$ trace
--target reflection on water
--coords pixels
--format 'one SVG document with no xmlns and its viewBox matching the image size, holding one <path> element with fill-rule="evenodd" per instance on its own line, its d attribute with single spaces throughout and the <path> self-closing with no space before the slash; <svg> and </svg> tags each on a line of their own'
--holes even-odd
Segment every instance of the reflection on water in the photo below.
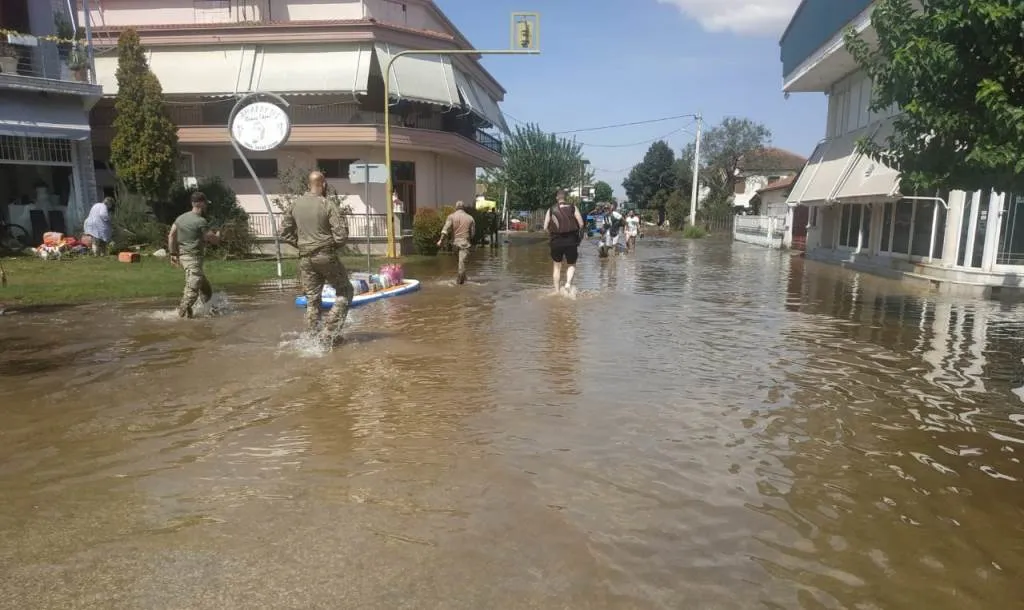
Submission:
<svg viewBox="0 0 1024 610">
<path fill-rule="evenodd" d="M 0 431 L 0 536 L 0 607 L 193 608 L 435 607 L 442 608 L 1021 608 L 1024 480 L 1024 310 L 988 302 L 939 298 L 892 282 L 737 243 L 644 239 L 637 254 L 604 260 L 583 249 L 577 300 L 552 294 L 546 247 L 513 244 L 472 256 L 469 285 L 452 286 L 453 258 L 408 269 L 425 289 L 353 311 L 342 345 L 330 352 L 305 350 L 292 286 L 230 295 L 224 314 L 186 323 L 138 307 L 84 308 L 0 319 L 0 389 L 4 395 Z"/>
</svg>

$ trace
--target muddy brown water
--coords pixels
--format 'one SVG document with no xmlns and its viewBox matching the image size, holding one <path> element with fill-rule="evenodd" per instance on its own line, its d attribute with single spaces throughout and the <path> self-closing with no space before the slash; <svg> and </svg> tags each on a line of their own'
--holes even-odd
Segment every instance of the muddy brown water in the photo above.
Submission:
<svg viewBox="0 0 1024 610">
<path fill-rule="evenodd" d="M 1024 596 L 1024 363 L 1024 310 L 989 302 L 940 298 L 895 283 L 740 244 L 645 239 L 637 256 L 602 263 L 585 250 L 576 301 L 547 295 L 550 270 L 543 245 L 516 245 L 473 256 L 470 286 L 452 285 L 450 258 L 417 270 L 423 291 L 354 311 L 344 347 L 318 355 L 294 339 L 302 316 L 291 302 L 293 290 L 232 294 L 226 315 L 188 322 L 169 319 L 170 304 L 86 307 L 0 317 L 0 608 L 857 608 L 1000 609 L 1021 607 Z"/>
</svg>

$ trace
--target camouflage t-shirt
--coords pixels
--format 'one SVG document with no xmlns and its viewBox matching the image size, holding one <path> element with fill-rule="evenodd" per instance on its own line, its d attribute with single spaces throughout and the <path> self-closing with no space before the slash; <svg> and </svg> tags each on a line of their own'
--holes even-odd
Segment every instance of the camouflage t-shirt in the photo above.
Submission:
<svg viewBox="0 0 1024 610">
<path fill-rule="evenodd" d="M 174 223 L 177 228 L 177 236 L 179 247 L 179 253 L 183 255 L 202 256 L 205 251 L 205 234 L 209 228 L 207 219 L 193 211 L 189 211 L 179 216 Z"/>
</svg>

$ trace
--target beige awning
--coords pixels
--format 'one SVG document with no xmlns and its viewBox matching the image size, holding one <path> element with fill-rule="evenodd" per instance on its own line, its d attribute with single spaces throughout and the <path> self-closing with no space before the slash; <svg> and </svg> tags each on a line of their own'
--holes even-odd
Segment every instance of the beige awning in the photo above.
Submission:
<svg viewBox="0 0 1024 610">
<path fill-rule="evenodd" d="M 863 154 L 859 154 L 851 170 L 836 190 L 832 198 L 840 203 L 857 203 L 865 200 L 876 201 L 897 201 L 900 197 L 899 190 L 900 172 Z M 888 137 L 894 133 L 895 117 L 890 117 L 871 127 L 868 131 L 874 142 L 884 145 Z"/>
<path fill-rule="evenodd" d="M 389 95 L 397 99 L 423 102 L 450 107 L 460 107 L 461 105 L 453 67 L 448 56 L 435 54 L 413 54 L 396 57 L 389 72 Z M 387 43 L 376 42 L 375 49 L 382 74 L 387 70 L 388 62 L 399 53 L 408 49 Z"/>
<path fill-rule="evenodd" d="M 265 45 L 255 59 L 252 85 L 245 81 L 243 91 L 270 91 L 284 94 L 314 92 L 351 92 L 357 94 L 367 94 L 372 56 L 372 49 L 369 44 L 307 45 Z"/>
<path fill-rule="evenodd" d="M 855 161 L 858 154 L 856 150 L 856 139 L 864 134 L 858 131 L 824 141 L 815 149 L 792 189 L 787 201 L 788 205 L 821 205 L 829 203 L 832 194 Z"/>
</svg>

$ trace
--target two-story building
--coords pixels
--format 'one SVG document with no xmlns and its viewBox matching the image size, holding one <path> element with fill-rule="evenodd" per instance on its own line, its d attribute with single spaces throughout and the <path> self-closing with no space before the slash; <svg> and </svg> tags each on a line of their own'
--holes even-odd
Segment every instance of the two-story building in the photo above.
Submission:
<svg viewBox="0 0 1024 610">
<path fill-rule="evenodd" d="M 828 96 L 828 113 L 822 138 L 791 191 L 788 202 L 792 206 L 808 206 L 806 247 L 808 256 L 880 273 L 928 280 L 942 290 L 994 296 L 1024 285 L 1024 194 L 946 190 L 935 193 L 901 193 L 898 172 L 857 152 L 857 141 L 863 137 L 882 142 L 892 133 L 896 107 L 880 112 L 871 111 L 872 84 L 844 46 L 843 33 L 849 27 L 862 34 L 869 43 L 875 38 L 871 25 L 872 0 L 802 0 L 780 41 L 785 93 L 823 93 Z"/>
<path fill-rule="evenodd" d="M 55 0 L 4 0 L 0 5 L 0 108 L 0 218 L 20 228 L 7 231 L 27 245 L 39 245 L 44 231 L 74 232 L 80 228 L 89 204 L 95 201 L 96 191 L 90 137 L 89 112 L 101 95 L 101 87 L 95 84 L 88 63 L 88 48 L 68 3 Z"/>
<path fill-rule="evenodd" d="M 255 90 L 283 95 L 293 125 L 287 145 L 273 152 L 247 154 L 251 164 L 270 194 L 279 192 L 278 174 L 290 168 L 322 168 L 331 184 L 344 194 L 356 220 L 367 212 L 363 186 L 348 183 L 349 164 L 357 160 L 384 163 L 384 68 L 389 59 L 404 49 L 473 49 L 469 42 L 431 0 L 154 0 L 143 5 L 137 0 L 105 0 L 95 3 L 89 15 L 95 34 L 97 75 L 105 96 L 93 113 L 96 159 L 108 159 L 118 63 L 114 46 L 124 28 L 135 28 L 147 50 L 150 67 L 159 79 L 178 130 L 184 176 L 223 178 L 236 192 L 257 233 L 267 234 L 270 226 L 256 185 L 230 144 L 227 120 L 239 95 Z M 505 90 L 480 64 L 478 55 L 418 55 L 396 58 L 390 74 L 393 178 L 406 229 L 417 208 L 437 208 L 474 197 L 476 169 L 501 165 L 501 146 L 493 131 L 507 130 L 499 105 Z M 369 229 L 376 238 L 384 233 L 384 185 L 372 185 L 368 210 L 376 216 Z M 101 171 L 105 186 L 112 186 L 112 177 Z M 353 236 L 366 236 L 357 225 Z"/>
</svg>

